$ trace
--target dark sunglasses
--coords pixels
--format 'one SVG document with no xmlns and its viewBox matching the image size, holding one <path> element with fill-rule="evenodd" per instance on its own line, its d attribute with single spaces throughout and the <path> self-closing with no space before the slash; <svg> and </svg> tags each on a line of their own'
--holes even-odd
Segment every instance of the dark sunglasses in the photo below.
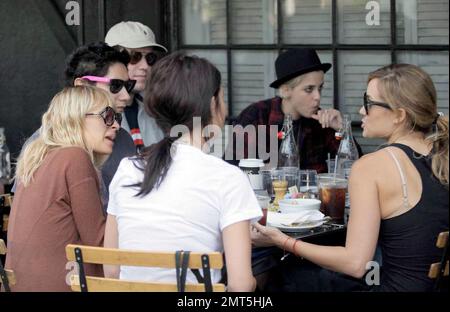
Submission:
<svg viewBox="0 0 450 312">
<path fill-rule="evenodd" d="M 367 97 L 367 93 L 364 93 L 364 108 L 366 112 L 366 115 L 368 115 L 370 110 L 371 106 L 378 106 L 383 107 L 387 109 L 392 110 L 391 106 L 389 104 L 380 102 L 372 101 Z"/>
<path fill-rule="evenodd" d="M 84 76 L 80 78 L 83 79 L 88 80 L 94 82 L 108 83 L 110 87 L 110 92 L 114 94 L 116 94 L 120 92 L 124 86 L 128 93 L 131 93 L 136 83 L 136 80 L 129 80 L 125 81 L 120 79 L 111 79 L 106 77 L 90 76 Z"/>
<path fill-rule="evenodd" d="M 141 61 L 142 57 L 145 57 L 145 59 L 147 63 L 149 66 L 153 66 L 156 62 L 158 60 L 158 56 L 156 53 L 152 52 L 147 53 L 144 55 L 144 53 L 136 51 L 131 51 L 129 52 L 130 58 L 130 64 L 134 65 L 135 64 L 139 63 Z"/>
<path fill-rule="evenodd" d="M 105 125 L 109 127 L 113 125 L 116 120 L 119 125 L 121 125 L 122 117 L 121 113 L 116 113 L 112 107 L 108 106 L 105 109 L 99 113 L 89 113 L 85 114 L 86 116 L 93 115 L 97 115 L 102 117 L 105 124 Z"/>
</svg>

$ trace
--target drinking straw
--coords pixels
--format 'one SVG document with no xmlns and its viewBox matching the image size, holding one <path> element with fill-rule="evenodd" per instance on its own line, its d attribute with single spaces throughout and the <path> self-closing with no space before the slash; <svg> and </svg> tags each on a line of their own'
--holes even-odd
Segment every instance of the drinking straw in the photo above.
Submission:
<svg viewBox="0 0 450 312">
<path fill-rule="evenodd" d="M 311 198 L 311 194 L 310 193 L 311 191 L 309 185 L 309 174 L 310 174 L 308 170 L 306 173 L 306 193 L 307 198 Z M 304 196 L 303 198 L 305 198 Z"/>
<path fill-rule="evenodd" d="M 338 161 L 338 155 L 336 155 L 335 158 L 334 174 L 333 176 L 334 178 L 334 183 L 336 180 L 337 169 Z"/>
<path fill-rule="evenodd" d="M 329 168 L 331 168 L 331 157 L 329 152 L 327 155 Z"/>
</svg>

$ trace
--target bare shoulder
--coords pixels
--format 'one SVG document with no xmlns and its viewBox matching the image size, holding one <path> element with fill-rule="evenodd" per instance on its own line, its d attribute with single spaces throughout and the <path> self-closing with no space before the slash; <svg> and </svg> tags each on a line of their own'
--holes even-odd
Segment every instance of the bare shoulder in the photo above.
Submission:
<svg viewBox="0 0 450 312">
<path fill-rule="evenodd" d="M 367 154 L 363 156 L 353 164 L 352 169 L 352 175 L 363 176 L 369 178 L 375 178 L 379 173 L 383 172 L 386 165 L 389 160 L 388 156 L 386 152 L 382 150 L 380 150 Z"/>
</svg>

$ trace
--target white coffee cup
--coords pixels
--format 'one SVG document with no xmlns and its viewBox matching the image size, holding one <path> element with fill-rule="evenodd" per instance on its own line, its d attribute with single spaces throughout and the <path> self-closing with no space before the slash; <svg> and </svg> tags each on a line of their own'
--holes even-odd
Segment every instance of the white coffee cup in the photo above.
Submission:
<svg viewBox="0 0 450 312">
<path fill-rule="evenodd" d="M 239 168 L 246 173 L 249 179 L 251 185 L 254 190 L 259 190 L 263 189 L 263 184 L 262 177 L 259 172 L 262 167 L 264 167 L 264 165 L 263 160 L 259 159 L 241 159 L 239 163 Z"/>
</svg>

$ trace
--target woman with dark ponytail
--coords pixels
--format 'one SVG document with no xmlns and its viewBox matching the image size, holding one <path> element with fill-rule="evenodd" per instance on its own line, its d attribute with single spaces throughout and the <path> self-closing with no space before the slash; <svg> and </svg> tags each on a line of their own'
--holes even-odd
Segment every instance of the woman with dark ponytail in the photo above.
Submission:
<svg viewBox="0 0 450 312">
<path fill-rule="evenodd" d="M 319 246 L 299 241 L 290 251 L 327 269 L 361 278 L 369 268 L 374 268 L 373 258 L 378 241 L 381 245 L 382 255 L 381 276 L 376 276 L 375 280 L 379 281 L 373 289 L 377 291 L 432 291 L 434 281 L 427 276 L 431 263 L 440 261 L 442 251 L 435 246 L 439 233 L 449 229 L 449 139 L 448 118 L 437 112 L 437 99 L 435 87 L 429 75 L 417 66 L 408 64 L 399 64 L 383 67 L 369 74 L 368 84 L 361 108 L 363 136 L 370 138 L 383 138 L 388 141 L 388 145 L 373 153 L 364 156 L 353 165 L 349 182 L 350 204 L 351 208 L 345 247 L 335 247 Z M 255 244 L 268 244 L 294 246 L 286 242 L 289 238 L 278 230 L 254 224 L 253 240 Z M 371 275 L 378 273 L 374 269 Z"/>
<path fill-rule="evenodd" d="M 202 148 L 208 140 L 204 135 L 204 127 L 223 128 L 226 113 L 220 72 L 207 60 L 193 56 L 177 53 L 163 58 L 153 66 L 146 87 L 145 107 L 148 114 L 154 117 L 165 136 L 161 141 L 146 148 L 141 156 L 123 160 L 111 184 L 105 240 L 105 247 L 130 249 L 167 251 L 184 250 L 199 252 L 224 251 L 226 258 L 228 291 L 254 291 L 255 283 L 251 269 L 251 254 L 250 223 L 259 219 L 262 214 L 247 177 L 237 168 L 228 164 L 219 158 L 203 153 Z M 120 267 L 120 278 L 134 280 L 176 281 L 175 270 L 126 267 Z M 105 266 L 105 275 L 115 277 L 119 275 L 119 267 Z M 214 283 L 221 279 L 221 272 L 213 272 Z M 191 282 L 197 281 L 190 271 L 186 279 Z"/>
</svg>

